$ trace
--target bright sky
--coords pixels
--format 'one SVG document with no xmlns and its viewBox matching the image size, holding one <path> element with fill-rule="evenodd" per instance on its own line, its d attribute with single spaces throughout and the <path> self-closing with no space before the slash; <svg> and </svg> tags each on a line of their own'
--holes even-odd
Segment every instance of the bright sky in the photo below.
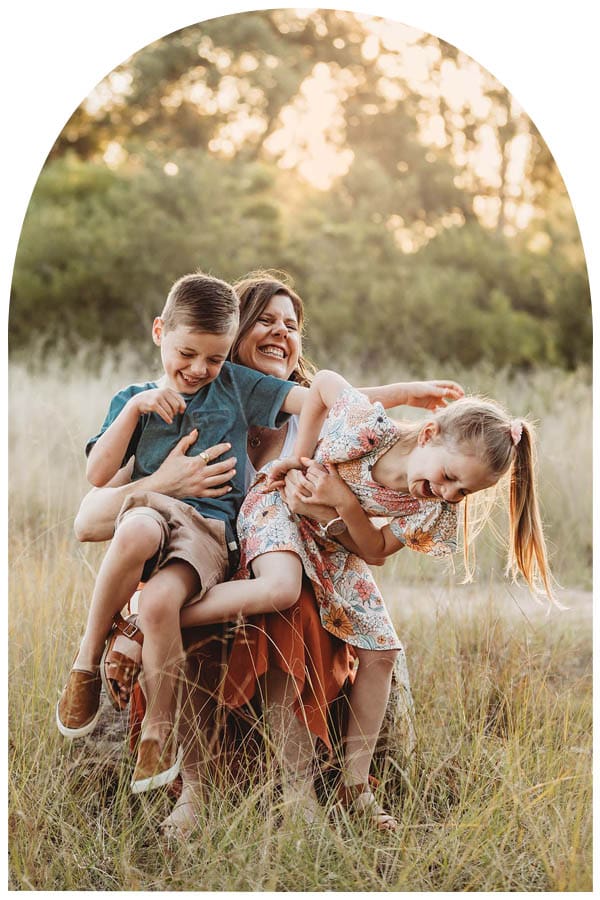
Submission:
<svg viewBox="0 0 600 900">
<path fill-rule="evenodd" d="M 377 60 L 384 79 L 400 76 L 429 103 L 434 104 L 441 95 L 453 112 L 458 129 L 452 151 L 459 166 L 468 164 L 470 170 L 483 183 L 496 187 L 499 183 L 500 159 L 493 127 L 487 121 L 491 106 L 483 91 L 492 79 L 487 71 L 462 53 L 457 64 L 447 59 L 440 68 L 439 79 L 432 79 L 430 65 L 438 61 L 440 54 L 437 46 L 422 47 L 417 43 L 424 33 L 393 20 L 360 16 L 370 33 L 361 50 L 366 61 Z M 282 168 L 295 168 L 306 181 L 321 190 L 328 190 L 334 179 L 347 173 L 353 161 L 353 152 L 344 146 L 344 121 L 340 98 L 352 77 L 348 71 L 334 72 L 325 64 L 319 62 L 303 83 L 298 95 L 283 111 L 280 126 L 264 145 Z M 246 138 L 260 135 L 265 125 L 261 116 L 252 109 L 252 96 L 241 97 L 237 80 L 226 75 L 229 59 L 226 54 L 214 52 L 212 61 L 223 71 L 219 92 L 214 94 L 201 82 L 194 81 L 183 91 L 208 113 L 212 109 L 232 113 L 232 119 L 209 144 L 209 150 L 231 157 Z M 529 136 L 523 132 L 512 141 L 506 176 L 511 201 L 507 208 L 510 229 L 526 227 L 535 211 L 526 193 L 527 184 L 523 174 L 529 148 Z M 111 98 L 127 92 L 128 75 L 113 73 L 85 101 L 91 110 L 98 109 Z M 423 143 L 433 148 L 446 146 L 447 140 L 442 117 L 424 109 L 420 132 Z M 475 210 L 482 222 L 492 227 L 498 216 L 498 198 L 481 196 L 475 199 Z M 466 108 L 477 121 L 477 146 L 465 148 L 460 131 Z M 429 235 L 412 236 L 400 226 L 397 233 L 400 246 L 407 252 L 417 249 Z M 118 166 L 125 155 L 119 144 L 112 141 L 105 154 L 106 164 Z M 256 59 L 248 52 L 246 63 L 248 71 L 256 66 Z M 177 175 L 177 165 L 168 162 L 165 172 Z M 306 18 L 314 13 L 314 8 L 295 11 Z M 182 91 L 169 98 L 174 104 L 181 101 Z M 398 89 L 393 81 L 388 81 L 391 94 Z M 267 64 L 278 64 L 273 58 Z"/>
</svg>

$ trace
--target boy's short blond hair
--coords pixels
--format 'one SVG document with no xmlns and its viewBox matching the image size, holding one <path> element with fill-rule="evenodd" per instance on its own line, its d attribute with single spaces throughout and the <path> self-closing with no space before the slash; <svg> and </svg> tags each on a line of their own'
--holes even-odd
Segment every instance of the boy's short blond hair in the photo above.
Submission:
<svg viewBox="0 0 600 900">
<path fill-rule="evenodd" d="M 174 283 L 170 290 L 161 316 L 165 330 L 172 330 L 182 325 L 195 331 L 216 334 L 224 334 L 239 325 L 239 301 L 233 287 L 223 280 L 201 273 L 184 275 Z"/>
</svg>

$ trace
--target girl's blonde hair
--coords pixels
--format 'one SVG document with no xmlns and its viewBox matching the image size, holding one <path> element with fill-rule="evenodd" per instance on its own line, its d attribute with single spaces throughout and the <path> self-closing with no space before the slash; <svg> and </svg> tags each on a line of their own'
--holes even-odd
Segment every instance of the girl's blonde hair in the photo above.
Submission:
<svg viewBox="0 0 600 900">
<path fill-rule="evenodd" d="M 521 572 L 531 589 L 538 592 L 540 579 L 549 600 L 554 600 L 550 582 L 551 577 L 536 490 L 535 436 L 532 423 L 522 418 L 512 418 L 502 406 L 495 401 L 477 397 L 465 397 L 450 404 L 433 415 L 440 429 L 438 440 L 449 442 L 462 449 L 467 445 L 470 453 L 485 463 L 491 474 L 499 478 L 510 470 L 509 495 L 509 553 L 507 573 L 514 578 Z M 468 570 L 468 531 L 467 527 L 468 503 L 464 504 L 464 521 L 465 560 Z"/>
</svg>

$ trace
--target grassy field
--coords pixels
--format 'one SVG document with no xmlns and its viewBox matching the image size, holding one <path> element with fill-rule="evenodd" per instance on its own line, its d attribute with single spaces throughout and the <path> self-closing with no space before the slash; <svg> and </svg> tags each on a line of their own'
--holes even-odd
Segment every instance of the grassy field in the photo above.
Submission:
<svg viewBox="0 0 600 900">
<path fill-rule="evenodd" d="M 570 609 L 548 613 L 521 590 L 498 580 L 504 554 L 490 532 L 481 536 L 476 584 L 462 587 L 456 574 L 401 553 L 378 574 L 406 647 L 415 703 L 416 750 L 407 760 L 399 744 L 385 767 L 387 803 L 402 823 L 396 835 L 383 837 L 351 821 L 327 818 L 308 829 L 271 799 L 274 778 L 271 765 L 243 792 L 232 783 L 216 784 L 205 807 L 203 827 L 190 845 L 170 849 L 157 838 L 156 826 L 172 802 L 159 792 L 140 799 L 128 793 L 132 764 L 121 723 L 111 711 L 110 727 L 97 738 L 66 744 L 54 727 L 54 706 L 79 636 L 102 547 L 78 545 L 72 536 L 71 522 L 84 486 L 81 448 L 86 436 L 98 428 L 109 393 L 131 379 L 131 372 L 108 369 L 96 376 L 78 365 L 36 373 L 18 364 L 11 373 L 9 712 L 10 889 L 21 890 L 406 891 L 591 891 L 591 557 L 591 490 L 590 388 L 584 377 L 540 373 L 520 382 L 505 380 L 477 386 L 504 399 L 518 413 L 529 408 L 540 419 L 542 498 L 563 599 Z M 485 382 L 486 373 L 471 373 L 472 382 Z"/>
</svg>

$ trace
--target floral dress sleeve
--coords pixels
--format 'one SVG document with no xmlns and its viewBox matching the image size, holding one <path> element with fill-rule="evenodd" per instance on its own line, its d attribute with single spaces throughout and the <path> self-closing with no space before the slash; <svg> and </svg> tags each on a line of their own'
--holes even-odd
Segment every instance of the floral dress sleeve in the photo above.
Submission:
<svg viewBox="0 0 600 900">
<path fill-rule="evenodd" d="M 366 396 L 353 388 L 347 388 L 339 396 L 329 412 L 324 424 L 318 446 L 315 452 L 315 459 L 319 462 L 339 463 L 363 457 L 380 447 L 382 443 L 393 442 L 396 438 L 396 426 L 388 417 L 380 402 L 371 403 Z"/>
<path fill-rule="evenodd" d="M 437 500 L 421 501 L 421 508 L 416 512 L 406 515 L 397 516 L 389 522 L 389 526 L 395 537 L 410 549 L 436 557 L 448 557 L 457 550 L 457 514 L 456 505 Z"/>
</svg>

